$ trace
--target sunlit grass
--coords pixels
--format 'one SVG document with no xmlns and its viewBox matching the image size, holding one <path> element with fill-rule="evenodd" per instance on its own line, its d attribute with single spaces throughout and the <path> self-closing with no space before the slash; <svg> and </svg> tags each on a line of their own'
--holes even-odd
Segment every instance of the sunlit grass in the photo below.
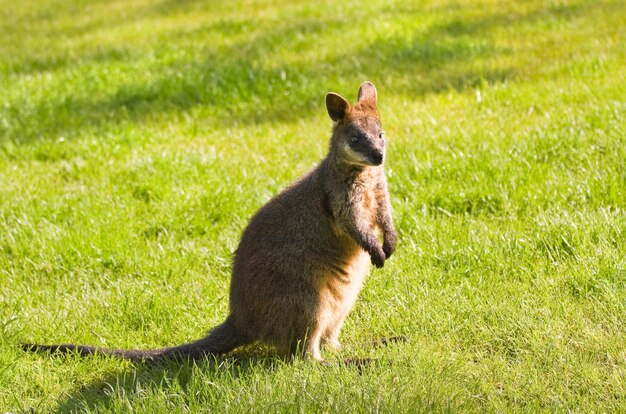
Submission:
<svg viewBox="0 0 626 414">
<path fill-rule="evenodd" d="M 599 411 L 614 412 L 626 409 L 626 257 L 626 87 L 626 7 L 620 1 L 500 2 L 308 2 L 242 1 L 221 5 L 189 0 L 114 2 L 20 1 L 3 4 L 0 11 L 0 403 L 1 411 L 158 412 L 232 412 Z M 221 359 L 192 366 L 143 367 L 105 358 L 85 359 L 22 354 L 16 346 L 20 342 L 78 342 L 104 346 L 153 347 L 180 343 L 199 337 L 227 315 L 230 258 L 249 216 L 275 193 L 316 164 L 325 152 L 331 124 L 323 105 L 325 92 L 336 91 L 354 101 L 358 85 L 367 78 L 378 86 L 383 125 L 390 142 L 387 167 L 399 237 L 398 251 L 382 270 L 374 270 L 342 333 L 345 350 L 340 354 L 324 353 L 331 362 L 348 357 L 372 358 L 370 366 L 321 367 L 306 361 L 283 361 L 262 345 L 245 349 L 238 360 Z M 372 339 L 403 334 L 409 342 L 372 349 Z"/>
</svg>

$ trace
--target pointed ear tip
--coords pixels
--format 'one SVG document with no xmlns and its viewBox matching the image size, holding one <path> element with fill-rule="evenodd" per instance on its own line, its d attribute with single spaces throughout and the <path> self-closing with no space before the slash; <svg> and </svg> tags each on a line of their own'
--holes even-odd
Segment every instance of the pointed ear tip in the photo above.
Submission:
<svg viewBox="0 0 626 414">
<path fill-rule="evenodd" d="M 332 92 L 327 93 L 327 94 L 325 99 L 327 104 L 328 103 L 343 104 L 349 106 L 349 102 L 339 94 Z"/>
<path fill-rule="evenodd" d="M 361 84 L 358 93 L 358 97 L 359 101 L 364 100 L 371 100 L 376 101 L 377 97 L 377 92 L 376 88 L 371 81 L 366 81 Z"/>
<path fill-rule="evenodd" d="M 361 84 L 360 88 L 370 88 L 374 90 L 376 90 L 376 89 L 375 85 L 371 82 L 370 81 L 366 81 Z"/>
<path fill-rule="evenodd" d="M 340 95 L 332 92 L 329 92 L 326 96 L 326 105 L 329 115 L 334 122 L 338 122 L 343 119 L 347 116 L 351 109 L 350 103 L 344 98 Z"/>
</svg>

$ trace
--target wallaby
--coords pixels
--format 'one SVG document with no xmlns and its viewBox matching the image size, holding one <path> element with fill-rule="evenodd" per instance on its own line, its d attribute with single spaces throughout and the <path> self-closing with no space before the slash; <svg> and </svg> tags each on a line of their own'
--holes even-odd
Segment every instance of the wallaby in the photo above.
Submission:
<svg viewBox="0 0 626 414">
<path fill-rule="evenodd" d="M 386 145 L 377 108 L 377 91 L 371 82 L 363 82 L 358 91 L 358 102 L 353 106 L 337 93 L 327 93 L 326 106 L 333 125 L 328 154 L 317 167 L 268 202 L 253 216 L 244 232 L 234 256 L 230 293 L 230 315 L 201 340 L 179 346 L 152 350 L 121 350 L 78 345 L 42 345 L 24 344 L 23 349 L 110 355 L 138 361 L 145 360 L 183 358 L 194 359 L 210 355 L 224 354 L 240 346 L 257 341 L 268 343 L 285 352 L 294 353 L 298 350 L 317 360 L 321 360 L 320 347 L 325 344 L 336 348 L 340 347 L 338 337 L 346 316 L 353 307 L 371 263 L 380 268 L 395 250 L 396 234 L 392 219 L 392 211 L 383 166 Z M 383 243 L 378 240 L 382 231 Z"/>
</svg>

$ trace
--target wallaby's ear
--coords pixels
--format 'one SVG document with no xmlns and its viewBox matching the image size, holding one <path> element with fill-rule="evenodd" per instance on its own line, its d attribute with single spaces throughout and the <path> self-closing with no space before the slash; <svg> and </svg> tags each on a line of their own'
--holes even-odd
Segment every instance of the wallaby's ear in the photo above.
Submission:
<svg viewBox="0 0 626 414">
<path fill-rule="evenodd" d="M 334 122 L 338 122 L 343 120 L 347 116 L 350 111 L 350 105 L 348 101 L 339 95 L 335 93 L 331 92 L 326 95 L 326 105 L 328 113 L 330 117 Z"/>
<path fill-rule="evenodd" d="M 362 83 L 359 89 L 358 94 L 358 103 L 363 103 L 376 109 L 377 105 L 377 91 L 374 85 L 371 82 L 367 81 Z"/>
</svg>

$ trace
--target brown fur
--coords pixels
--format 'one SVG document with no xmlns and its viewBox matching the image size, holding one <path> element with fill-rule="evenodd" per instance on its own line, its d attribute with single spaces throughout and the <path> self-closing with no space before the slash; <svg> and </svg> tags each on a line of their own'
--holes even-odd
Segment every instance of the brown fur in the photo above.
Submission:
<svg viewBox="0 0 626 414">
<path fill-rule="evenodd" d="M 334 125 L 328 154 L 319 166 L 272 199 L 255 214 L 244 232 L 234 257 L 230 296 L 230 314 L 225 322 L 199 341 L 177 347 L 154 350 L 115 350 L 76 345 L 23 345 L 27 349 L 61 351 L 74 351 L 84 354 L 102 353 L 136 360 L 179 357 L 197 358 L 203 355 L 225 353 L 239 346 L 259 340 L 271 344 L 282 350 L 293 352 L 298 349 L 320 361 L 320 346 L 324 344 L 339 347 L 339 332 L 362 287 L 370 262 L 380 268 L 394 251 L 396 236 L 392 221 L 391 208 L 383 166 L 385 146 L 378 115 L 376 88 L 367 81 L 360 86 L 357 105 L 351 106 L 344 98 L 332 93 L 326 96 L 327 109 Z M 379 242 L 379 232 L 383 234 L 384 244 Z"/>
</svg>

